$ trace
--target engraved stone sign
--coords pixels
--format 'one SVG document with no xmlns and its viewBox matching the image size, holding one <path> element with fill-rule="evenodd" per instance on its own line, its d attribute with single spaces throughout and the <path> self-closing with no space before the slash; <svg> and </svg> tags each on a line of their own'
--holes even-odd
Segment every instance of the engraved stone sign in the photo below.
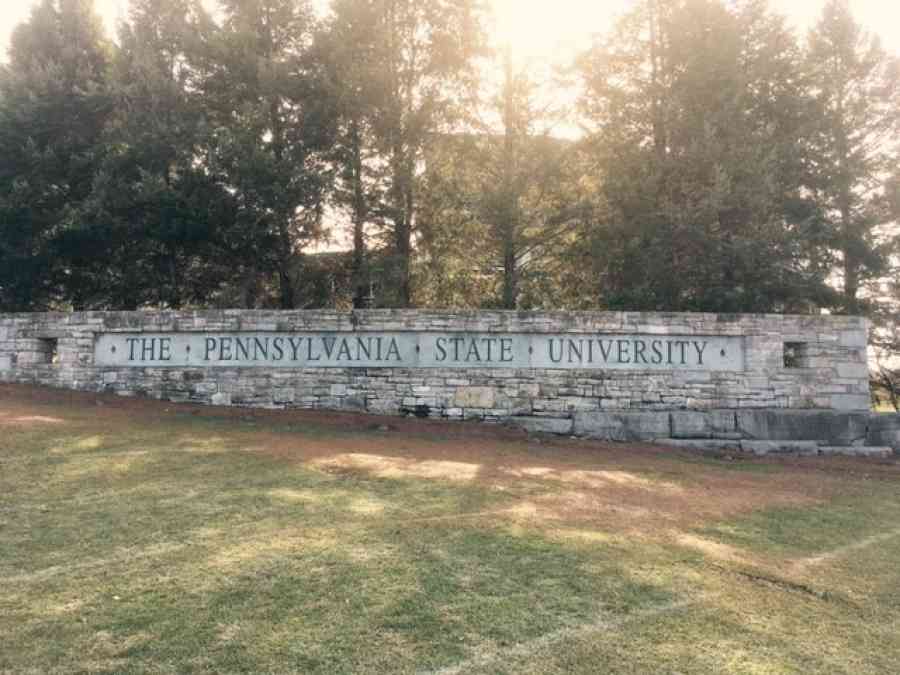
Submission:
<svg viewBox="0 0 900 675">
<path fill-rule="evenodd" d="M 744 338 L 733 336 L 684 336 L 645 334 L 632 335 L 598 334 L 383 332 L 311 332 L 297 333 L 252 331 L 221 333 L 105 333 L 96 337 L 93 360 L 97 366 L 142 367 L 395 368 L 515 368 L 615 370 L 662 370 L 742 371 L 746 368 Z"/>
</svg>

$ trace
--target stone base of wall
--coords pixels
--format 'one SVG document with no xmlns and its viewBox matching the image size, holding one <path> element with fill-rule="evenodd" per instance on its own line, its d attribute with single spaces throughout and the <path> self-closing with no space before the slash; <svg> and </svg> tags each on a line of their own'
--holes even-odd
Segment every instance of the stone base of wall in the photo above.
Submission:
<svg viewBox="0 0 900 675">
<path fill-rule="evenodd" d="M 820 410 L 714 410 L 710 411 L 577 412 L 569 419 L 524 417 L 513 417 L 508 422 L 530 432 L 573 436 L 614 442 L 648 442 L 688 449 L 741 451 L 761 455 L 772 453 L 794 453 L 808 455 L 828 455 L 839 454 L 883 457 L 900 452 L 900 415 Z"/>
</svg>

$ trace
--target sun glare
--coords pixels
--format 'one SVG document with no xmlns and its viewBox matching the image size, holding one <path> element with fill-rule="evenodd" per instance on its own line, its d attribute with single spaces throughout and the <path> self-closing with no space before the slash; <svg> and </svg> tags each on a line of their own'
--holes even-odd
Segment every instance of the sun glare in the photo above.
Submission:
<svg viewBox="0 0 900 675">
<path fill-rule="evenodd" d="M 616 16 L 626 9 L 631 0 L 608 0 L 604 2 L 591 2 L 583 0 L 556 0 L 552 2 L 540 2 L 533 0 L 492 0 L 496 23 L 494 39 L 498 46 L 510 45 L 516 60 L 557 60 L 571 55 L 588 45 L 592 36 L 607 30 Z"/>
<path fill-rule="evenodd" d="M 639 0 L 515 0 L 491 0 L 496 20 L 492 38 L 497 46 L 511 45 L 516 61 L 562 61 L 590 42 L 592 36 L 607 31 L 615 18 Z M 900 6 L 881 0 L 852 0 L 851 6 L 858 20 L 880 36 L 887 49 L 900 53 Z M 806 30 L 814 24 L 827 0 L 769 0 L 772 7 L 786 16 L 799 30 Z M 27 19 L 32 9 L 40 0 L 23 0 L 19 2 L 0 2 L 0 60 L 4 60 L 10 34 L 18 23 Z M 118 23 L 127 16 L 128 0 L 95 0 L 96 10 L 103 19 L 110 34 L 114 35 Z M 330 0 L 311 0 L 317 11 L 325 12 Z"/>
</svg>

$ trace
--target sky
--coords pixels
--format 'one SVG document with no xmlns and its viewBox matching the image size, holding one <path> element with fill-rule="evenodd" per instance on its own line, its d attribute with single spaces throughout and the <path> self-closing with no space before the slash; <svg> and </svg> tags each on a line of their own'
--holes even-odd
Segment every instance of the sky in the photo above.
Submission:
<svg viewBox="0 0 900 675">
<path fill-rule="evenodd" d="M 606 31 L 616 15 L 622 12 L 633 0 L 492 0 L 498 19 L 498 37 L 507 38 L 511 41 L 517 60 L 545 60 L 571 51 L 587 43 L 592 34 Z M 900 55 L 900 4 L 894 0 L 852 0 L 851 4 L 858 21 L 868 29 L 880 35 L 886 49 Z M 770 0 L 772 7 L 788 17 L 796 28 L 805 32 L 815 23 L 826 0 Z M 0 50 L 4 61 L 10 35 L 16 24 L 27 18 L 32 8 L 40 0 L 0 0 Z M 126 14 L 128 0 L 95 0 L 95 6 L 112 34 L 118 21 Z M 327 0 L 313 0 L 318 6 L 327 6 Z"/>
</svg>

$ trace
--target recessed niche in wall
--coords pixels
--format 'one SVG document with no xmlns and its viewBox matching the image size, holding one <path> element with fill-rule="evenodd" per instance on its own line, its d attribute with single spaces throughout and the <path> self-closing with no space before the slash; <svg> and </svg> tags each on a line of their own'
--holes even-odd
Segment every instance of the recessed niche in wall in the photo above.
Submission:
<svg viewBox="0 0 900 675">
<path fill-rule="evenodd" d="M 802 342 L 785 342 L 783 349 L 783 366 L 787 369 L 795 369 L 808 367 L 808 343 Z"/>
<path fill-rule="evenodd" d="M 43 357 L 43 362 L 49 364 L 59 364 L 58 338 L 39 338 L 39 350 Z"/>
</svg>

